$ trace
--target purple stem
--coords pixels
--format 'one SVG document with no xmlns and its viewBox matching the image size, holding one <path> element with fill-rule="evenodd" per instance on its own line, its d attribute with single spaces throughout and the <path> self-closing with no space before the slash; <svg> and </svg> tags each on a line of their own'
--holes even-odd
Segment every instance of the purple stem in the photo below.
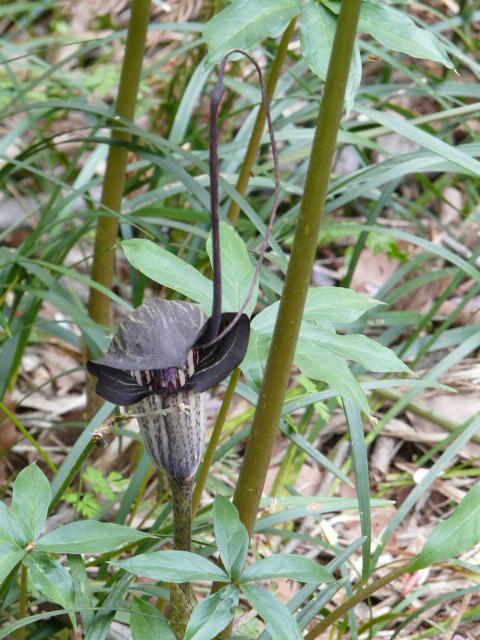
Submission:
<svg viewBox="0 0 480 640">
<path fill-rule="evenodd" d="M 213 259 L 213 280 L 214 284 L 212 314 L 208 327 L 203 339 L 204 341 L 199 347 L 204 348 L 213 344 L 225 336 L 239 320 L 250 300 L 253 293 L 275 217 L 279 198 L 279 166 L 276 145 L 266 89 L 261 70 L 258 64 L 251 55 L 240 49 L 232 49 L 225 54 L 221 61 L 216 85 L 211 94 L 210 113 L 210 138 L 209 151 L 212 237 Z M 275 181 L 274 197 L 269 221 L 261 247 L 252 282 L 246 297 L 239 310 L 227 327 L 218 335 L 221 317 L 221 301 L 222 297 L 221 284 L 221 268 L 218 205 L 218 134 L 217 130 L 218 108 L 225 89 L 223 82 L 225 67 L 228 57 L 233 53 L 240 53 L 248 58 L 255 67 L 260 81 L 262 96 L 269 132 L 274 163 Z"/>
</svg>

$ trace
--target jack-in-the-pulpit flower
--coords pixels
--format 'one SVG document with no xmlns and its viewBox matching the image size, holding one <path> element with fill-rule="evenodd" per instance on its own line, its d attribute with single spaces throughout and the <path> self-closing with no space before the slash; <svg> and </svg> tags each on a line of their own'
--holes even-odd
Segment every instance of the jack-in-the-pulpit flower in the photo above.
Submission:
<svg viewBox="0 0 480 640">
<path fill-rule="evenodd" d="M 98 378 L 96 392 L 105 399 L 119 405 L 136 404 L 135 410 L 146 449 L 155 464 L 172 478 L 185 479 L 192 477 L 198 466 L 203 448 L 206 428 L 205 415 L 205 391 L 226 378 L 243 359 L 248 345 L 250 325 L 248 317 L 244 314 L 219 341 L 202 348 L 202 337 L 206 334 L 209 320 L 198 305 L 182 301 L 172 301 L 156 298 L 142 304 L 125 318 L 116 330 L 107 353 L 104 357 L 87 363 L 87 370 Z M 219 332 L 229 325 L 235 314 L 222 313 Z"/>
</svg>

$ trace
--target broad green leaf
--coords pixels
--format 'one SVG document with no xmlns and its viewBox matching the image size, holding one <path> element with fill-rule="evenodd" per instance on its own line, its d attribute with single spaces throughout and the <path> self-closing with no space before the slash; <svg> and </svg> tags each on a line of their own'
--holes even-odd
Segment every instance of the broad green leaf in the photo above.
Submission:
<svg viewBox="0 0 480 640">
<path fill-rule="evenodd" d="M 307 0 L 303 6 L 302 11 L 300 27 L 301 45 L 303 54 L 310 69 L 323 80 L 326 79 L 337 22 L 336 17 L 327 9 L 319 3 L 312 0 Z M 359 46 L 355 42 L 347 85 L 345 98 L 347 115 L 351 110 L 361 82 L 362 68 Z"/>
<path fill-rule="evenodd" d="M 115 564 L 132 573 L 149 577 L 158 580 L 179 583 L 196 580 L 228 582 L 229 578 L 224 571 L 208 560 L 196 554 L 184 551 L 167 550 L 143 554 L 123 561 L 116 561 Z"/>
<path fill-rule="evenodd" d="M 310 378 L 325 382 L 340 395 L 344 395 L 354 401 L 357 405 L 367 416 L 371 414 L 365 394 L 355 377 L 351 372 L 344 358 L 334 354 L 331 350 L 312 342 L 301 334 L 298 341 L 294 361 L 304 374 Z M 240 366 L 248 383 L 257 389 L 261 384 L 265 365 L 271 340 L 271 334 L 263 333 L 258 333 L 252 328 L 246 356 Z M 255 324 L 256 317 L 251 324 Z"/>
<path fill-rule="evenodd" d="M 16 543 L 20 546 L 25 546 L 27 542 L 29 542 L 25 534 L 15 519 L 6 505 L 2 502 L 0 502 L 0 545 L 6 543 Z"/>
<path fill-rule="evenodd" d="M 227 571 L 233 579 L 238 578 L 245 561 L 249 544 L 249 538 L 245 527 L 240 520 L 237 509 L 228 499 L 218 494 L 215 498 L 213 506 L 213 514 L 215 537 L 216 543 L 223 563 Z"/>
<path fill-rule="evenodd" d="M 466 494 L 450 517 L 435 526 L 419 556 L 413 564 L 412 569 L 416 570 L 430 565 L 436 562 L 449 559 L 474 546 L 480 541 L 480 482 L 477 482 Z"/>
<path fill-rule="evenodd" d="M 245 244 L 236 231 L 226 222 L 221 221 L 219 226 L 221 251 L 222 295 L 222 310 L 227 311 L 238 311 L 250 288 L 255 269 L 249 258 Z M 250 314 L 255 306 L 258 294 L 258 279 L 254 291 L 244 313 Z M 213 262 L 212 251 L 212 237 L 210 233 L 206 247 L 211 263 Z"/>
<path fill-rule="evenodd" d="M 265 365 L 268 354 L 271 339 L 271 335 L 264 335 L 257 333 L 251 326 L 250 335 L 247 351 L 244 359 L 240 365 L 241 370 L 250 386 L 259 388 L 262 382 Z"/>
<path fill-rule="evenodd" d="M 295 355 L 295 363 L 301 370 L 306 375 L 311 378 L 325 382 L 328 384 L 341 395 L 351 399 L 366 415 L 370 416 L 370 411 L 365 394 L 358 382 L 351 372 L 347 364 L 344 359 L 334 354 L 328 349 L 300 336 L 297 345 L 297 349 Z"/>
<path fill-rule="evenodd" d="M 369 34 L 383 45 L 392 50 L 402 52 L 417 58 L 427 59 L 440 62 L 448 68 L 454 68 L 442 44 L 433 33 L 417 26 L 405 13 L 387 5 L 383 2 L 375 2 L 363 1 L 359 21 L 358 30 Z"/>
<path fill-rule="evenodd" d="M 306 557 L 295 554 L 290 554 L 278 553 L 257 561 L 247 567 L 242 573 L 240 577 L 240 584 L 257 580 L 283 578 L 293 579 L 302 582 L 321 583 L 335 581 L 331 572 L 314 560 Z"/>
<path fill-rule="evenodd" d="M 23 562 L 28 568 L 28 576 L 35 588 L 43 595 L 58 603 L 71 613 L 74 609 L 74 592 L 72 579 L 68 571 L 58 562 L 46 554 L 34 551 L 25 556 Z"/>
<path fill-rule="evenodd" d="M 43 536 L 37 541 L 35 548 L 40 551 L 70 553 L 108 553 L 123 544 L 140 541 L 152 537 L 147 534 L 129 527 L 112 523 L 106 523 L 93 520 L 75 522 L 59 527 Z"/>
<path fill-rule="evenodd" d="M 175 640 L 175 636 L 167 621 L 161 614 L 157 608 L 151 604 L 135 596 L 130 611 L 130 627 L 133 640 Z"/>
<path fill-rule="evenodd" d="M 208 45 L 209 49 L 207 62 L 214 64 L 220 61 L 224 54 L 232 48 L 239 48 L 249 51 L 258 45 L 266 36 L 275 37 L 281 35 L 292 18 L 300 13 L 301 7 L 299 0 L 234 0 L 231 4 L 214 16 L 204 27 L 203 36 Z"/>
<path fill-rule="evenodd" d="M 329 322 L 341 324 L 348 324 L 356 321 L 365 313 L 371 309 L 384 303 L 367 297 L 352 290 L 340 287 L 326 286 L 322 287 L 311 287 L 308 292 L 304 310 L 303 321 L 314 322 Z M 275 302 L 255 316 L 251 324 L 252 328 L 259 333 L 272 333 L 279 307 L 279 302 Z"/>
<path fill-rule="evenodd" d="M 202 600 L 195 608 L 188 623 L 185 635 L 184 640 L 211 640 L 217 637 L 224 628 L 229 624 L 233 617 L 235 608 L 238 604 L 239 596 L 238 588 L 233 585 L 227 585 L 215 593 Z"/>
<path fill-rule="evenodd" d="M 241 590 L 252 605 L 263 619 L 267 630 L 275 640 L 304 640 L 300 629 L 287 607 L 277 598 L 269 592 L 256 586 L 248 584 L 242 584 Z"/>
<path fill-rule="evenodd" d="M 8 575 L 17 564 L 22 560 L 26 553 L 25 549 L 19 549 L 16 545 L 10 544 L 2 544 L 0 547 L 0 584 Z"/>
<path fill-rule="evenodd" d="M 397 357 L 393 351 L 372 339 L 360 334 L 352 334 L 340 335 L 332 330 L 328 330 L 323 327 L 302 323 L 300 335 L 301 339 L 300 344 L 305 345 L 314 343 L 341 357 L 358 362 L 367 369 L 376 372 L 399 372 L 412 373 L 408 366 Z"/>
<path fill-rule="evenodd" d="M 143 239 L 131 239 L 120 243 L 127 259 L 134 267 L 151 279 L 180 293 L 201 304 L 206 312 L 210 313 L 213 288 L 213 283 L 192 266 L 168 251 L 149 240 Z"/>
<path fill-rule="evenodd" d="M 18 474 L 13 486 L 12 510 L 16 520 L 18 522 L 29 541 L 34 541 L 40 533 L 46 520 L 51 496 L 51 492 L 50 485 L 46 477 L 34 462 Z"/>
<path fill-rule="evenodd" d="M 442 44 L 433 33 L 416 25 L 414 21 L 404 12 L 396 9 L 383 2 L 363 0 L 359 20 L 358 31 L 370 34 L 374 38 L 389 49 L 405 53 L 411 56 L 440 62 L 448 68 L 454 68 Z M 340 7 L 340 0 L 321 0 L 322 4 L 338 15 Z"/>
</svg>

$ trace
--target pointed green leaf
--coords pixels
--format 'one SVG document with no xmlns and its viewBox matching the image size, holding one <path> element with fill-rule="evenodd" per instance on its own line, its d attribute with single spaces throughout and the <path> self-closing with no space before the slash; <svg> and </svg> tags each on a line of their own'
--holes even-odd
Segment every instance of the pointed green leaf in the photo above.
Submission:
<svg viewBox="0 0 480 640">
<path fill-rule="evenodd" d="M 70 523 L 53 530 L 40 538 L 37 542 L 35 548 L 40 551 L 71 553 L 108 553 L 123 544 L 144 540 L 152 537 L 147 534 L 129 527 L 112 523 L 105 523 L 93 520 L 87 520 Z"/>
<path fill-rule="evenodd" d="M 203 36 L 208 45 L 209 49 L 207 62 L 214 64 L 220 61 L 224 54 L 232 48 L 240 48 L 249 51 L 259 44 L 265 36 L 276 37 L 281 35 L 292 18 L 300 12 L 301 6 L 299 0 L 234 0 L 231 4 L 214 16 L 204 27 Z"/>
<path fill-rule="evenodd" d="M 26 553 L 25 549 L 19 549 L 16 545 L 10 544 L 0 544 L 0 585 L 17 564 L 22 560 Z"/>
<path fill-rule="evenodd" d="M 300 629 L 287 607 L 277 598 L 269 592 L 256 586 L 248 584 L 244 584 L 240 587 L 242 591 L 252 605 L 263 619 L 267 630 L 275 640 L 304 640 Z"/>
<path fill-rule="evenodd" d="M 324 81 L 326 78 L 337 23 L 336 16 L 319 3 L 312 0 L 307 0 L 302 9 L 300 28 L 302 52 L 310 69 Z M 361 82 L 362 68 L 360 53 L 357 42 L 355 43 L 346 90 L 345 98 L 347 114 L 352 108 Z"/>
<path fill-rule="evenodd" d="M 417 58 L 421 58 L 441 62 L 446 68 L 454 68 L 442 44 L 433 33 L 416 25 L 413 20 L 404 13 L 382 2 L 371 2 L 367 1 L 362 3 L 362 7 L 359 21 L 358 30 L 369 34 L 383 45 L 392 50 L 402 52 Z"/>
<path fill-rule="evenodd" d="M 0 502 L 0 544 L 7 543 L 17 544 L 20 546 L 24 547 L 29 541 L 27 537 L 7 507 L 3 502 Z"/>
<path fill-rule="evenodd" d="M 257 561 L 247 567 L 242 573 L 240 577 L 240 583 L 266 579 L 285 578 L 297 580 L 301 582 L 320 583 L 333 581 L 334 578 L 331 572 L 314 560 L 306 557 L 295 554 L 287 554 L 279 553 Z"/>
<path fill-rule="evenodd" d="M 135 596 L 130 611 L 130 627 L 133 640 L 175 640 L 175 636 L 167 621 L 161 614 L 157 608 L 151 604 Z"/>
<path fill-rule="evenodd" d="M 184 640 L 211 640 L 217 637 L 224 628 L 229 624 L 233 617 L 235 608 L 238 604 L 239 596 L 238 588 L 233 585 L 227 585 L 215 593 L 202 600 L 195 608 L 190 618 L 185 635 Z"/>
<path fill-rule="evenodd" d="M 128 261 L 137 269 L 151 279 L 180 293 L 201 304 L 206 312 L 210 313 L 213 288 L 213 283 L 192 266 L 168 251 L 149 240 L 136 238 L 120 243 Z"/>
<path fill-rule="evenodd" d="M 360 334 L 352 334 L 340 335 L 323 327 L 302 323 L 300 336 L 305 343 L 313 343 L 332 352 L 338 356 L 358 362 L 368 370 L 379 372 L 399 372 L 412 373 L 408 366 L 399 359 L 392 350 L 384 346 L 372 339 Z"/>
<path fill-rule="evenodd" d="M 196 554 L 184 551 L 167 550 L 143 554 L 123 561 L 116 561 L 115 564 L 132 573 L 149 577 L 158 580 L 179 583 L 195 580 L 228 582 L 229 579 L 225 572 L 210 561 Z"/>
<path fill-rule="evenodd" d="M 302 371 L 307 376 L 314 379 L 323 381 L 328 384 L 341 395 L 345 396 L 354 401 L 357 405 L 366 415 L 370 415 L 370 411 L 365 394 L 358 382 L 351 372 L 344 359 L 334 354 L 329 350 L 324 347 L 314 343 L 300 335 L 297 345 L 297 349 L 295 355 L 295 363 Z"/>
<path fill-rule="evenodd" d="M 238 311 L 250 288 L 255 269 L 249 258 L 245 244 L 236 231 L 226 222 L 221 221 L 219 227 L 221 251 L 222 297 L 222 310 L 227 311 Z M 245 314 L 250 314 L 255 306 L 258 294 L 258 279 L 254 292 L 245 310 Z M 212 236 L 210 233 L 206 247 L 211 263 L 213 262 L 212 251 Z"/>
<path fill-rule="evenodd" d="M 47 518 L 48 508 L 51 498 L 51 490 L 48 480 L 41 470 L 33 463 L 21 471 L 18 475 L 13 486 L 12 510 L 16 520 L 27 537 L 29 541 L 34 541 L 40 533 Z"/>
<path fill-rule="evenodd" d="M 25 556 L 23 562 L 28 568 L 28 576 L 34 586 L 39 592 L 60 605 L 70 612 L 74 611 L 74 592 L 72 579 L 68 571 L 58 562 L 46 554 L 34 551 Z"/>
<path fill-rule="evenodd" d="M 413 564 L 412 569 L 419 569 L 430 565 L 436 562 L 449 559 L 474 546 L 480 541 L 480 482 L 477 482 L 466 494 L 450 517 L 435 526 L 419 556 Z"/>
<path fill-rule="evenodd" d="M 249 539 L 247 531 L 240 519 L 236 508 L 225 496 L 216 495 L 213 506 L 213 513 L 215 536 L 216 543 L 223 563 L 227 571 L 233 579 L 237 578 L 240 573 L 245 561 L 249 544 Z"/>
</svg>

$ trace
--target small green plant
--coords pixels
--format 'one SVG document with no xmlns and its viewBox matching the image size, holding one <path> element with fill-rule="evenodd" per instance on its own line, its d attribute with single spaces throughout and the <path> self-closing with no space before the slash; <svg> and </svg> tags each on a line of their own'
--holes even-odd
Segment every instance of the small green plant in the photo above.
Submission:
<svg viewBox="0 0 480 640">
<path fill-rule="evenodd" d="M 149 535 L 126 526 L 92 520 L 78 521 L 58 527 L 42 535 L 42 530 L 46 522 L 52 498 L 50 485 L 46 477 L 36 464 L 31 464 L 19 473 L 13 485 L 12 504 L 11 512 L 4 502 L 0 502 L 0 584 L 13 580 L 21 566 L 21 576 L 19 610 L 18 617 L 20 621 L 14 628 L 21 628 L 26 614 L 28 597 L 27 593 L 28 583 L 32 588 L 36 599 L 40 601 L 45 597 L 61 605 L 68 613 L 75 628 L 75 599 L 74 580 L 70 572 L 52 556 L 56 554 L 109 553 L 127 543 L 136 543 L 150 538 Z"/>
<path fill-rule="evenodd" d="M 84 518 L 94 518 L 99 512 L 101 507 L 97 494 L 112 501 L 115 496 L 114 488 L 118 491 L 124 490 L 129 481 L 118 472 L 113 470 L 106 476 L 98 469 L 88 465 L 82 475 L 82 480 L 90 484 L 91 488 L 86 491 L 70 489 L 66 492 L 64 500 L 74 505 L 75 510 L 79 511 Z"/>
</svg>

